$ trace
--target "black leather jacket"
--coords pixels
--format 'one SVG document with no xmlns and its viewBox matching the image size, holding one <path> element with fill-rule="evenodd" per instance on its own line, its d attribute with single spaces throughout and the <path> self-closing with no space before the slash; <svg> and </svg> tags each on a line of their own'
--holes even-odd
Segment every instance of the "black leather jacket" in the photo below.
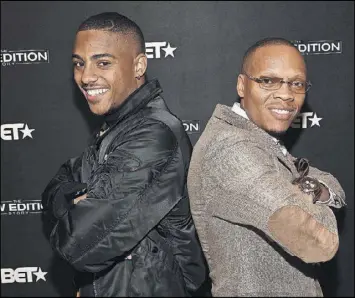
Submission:
<svg viewBox="0 0 355 298">
<path fill-rule="evenodd" d="M 207 269 L 204 257 L 197 236 L 190 211 L 186 180 L 192 147 L 180 120 L 171 114 L 160 94 L 162 90 L 157 79 L 146 83 L 138 89 L 120 106 L 117 121 L 108 131 L 101 136 L 97 135 L 94 141 L 80 157 L 71 159 L 62 166 L 46 188 L 42 196 L 42 203 L 46 214 L 54 219 L 55 225 L 50 237 L 51 246 L 78 271 L 87 273 L 79 274 L 85 282 L 79 284 L 82 296 L 186 296 L 199 295 L 198 290 L 206 281 Z M 117 134 L 108 148 L 102 162 L 98 158 L 101 140 L 114 129 Z M 83 187 L 87 187 L 87 198 L 74 205 L 72 200 L 76 191 Z M 90 172 L 85 179 L 83 172 L 84 163 Z"/>
</svg>

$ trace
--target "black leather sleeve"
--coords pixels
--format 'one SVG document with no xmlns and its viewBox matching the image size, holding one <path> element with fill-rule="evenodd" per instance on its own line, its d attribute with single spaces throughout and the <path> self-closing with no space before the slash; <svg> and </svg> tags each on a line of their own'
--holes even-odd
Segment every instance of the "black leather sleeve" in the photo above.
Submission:
<svg viewBox="0 0 355 298">
<path fill-rule="evenodd" d="M 46 187 L 42 194 L 42 198 L 43 212 L 52 222 L 62 217 L 72 203 L 72 199 L 73 199 L 76 192 L 86 187 L 86 184 L 80 182 L 80 178 L 81 156 L 80 157 L 72 158 L 62 165 L 56 174 Z"/>
</svg>

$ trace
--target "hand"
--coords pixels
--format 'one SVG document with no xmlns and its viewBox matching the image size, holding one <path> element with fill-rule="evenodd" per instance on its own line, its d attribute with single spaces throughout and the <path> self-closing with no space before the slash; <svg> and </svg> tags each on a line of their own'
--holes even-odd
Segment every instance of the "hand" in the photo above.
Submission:
<svg viewBox="0 0 355 298">
<path fill-rule="evenodd" d="M 84 194 L 74 199 L 74 204 L 77 204 L 79 201 L 87 198 L 87 194 Z"/>
<path fill-rule="evenodd" d="M 321 190 L 322 190 L 321 194 L 319 198 L 319 201 L 324 202 L 328 201 L 330 197 L 329 191 L 328 191 L 327 187 L 325 187 L 322 183 L 321 185 Z"/>
</svg>

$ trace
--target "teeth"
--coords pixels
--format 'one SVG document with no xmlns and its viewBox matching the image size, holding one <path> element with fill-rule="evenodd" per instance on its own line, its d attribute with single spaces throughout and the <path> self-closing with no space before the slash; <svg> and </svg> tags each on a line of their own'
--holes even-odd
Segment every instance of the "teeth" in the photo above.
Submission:
<svg viewBox="0 0 355 298">
<path fill-rule="evenodd" d="M 95 96 L 99 94 L 102 94 L 108 91 L 108 89 L 93 89 L 91 90 L 87 90 L 86 92 L 91 96 Z"/>
<path fill-rule="evenodd" d="M 273 109 L 271 110 L 279 114 L 287 114 L 291 113 L 291 111 L 279 109 Z"/>
</svg>

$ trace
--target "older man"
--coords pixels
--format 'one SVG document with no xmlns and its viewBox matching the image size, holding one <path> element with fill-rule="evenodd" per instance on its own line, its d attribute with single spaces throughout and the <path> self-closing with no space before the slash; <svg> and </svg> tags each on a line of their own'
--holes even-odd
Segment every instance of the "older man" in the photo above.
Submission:
<svg viewBox="0 0 355 298">
<path fill-rule="evenodd" d="M 328 261 L 336 254 L 339 243 L 336 219 L 330 207 L 338 208 L 344 205 L 345 195 L 338 181 L 332 175 L 310 166 L 307 160 L 294 158 L 279 141 L 281 135 L 285 133 L 301 109 L 305 98 L 305 94 L 312 85 L 308 80 L 305 62 L 302 56 L 292 43 L 282 38 L 269 38 L 260 41 L 249 48 L 244 57 L 241 71 L 237 83 L 237 92 L 242 100 L 231 107 L 218 105 L 196 145 L 193 152 L 188 178 L 188 188 L 192 213 L 197 230 L 210 270 L 213 296 L 294 296 L 322 296 L 322 292 L 312 270 L 315 263 Z"/>
</svg>

